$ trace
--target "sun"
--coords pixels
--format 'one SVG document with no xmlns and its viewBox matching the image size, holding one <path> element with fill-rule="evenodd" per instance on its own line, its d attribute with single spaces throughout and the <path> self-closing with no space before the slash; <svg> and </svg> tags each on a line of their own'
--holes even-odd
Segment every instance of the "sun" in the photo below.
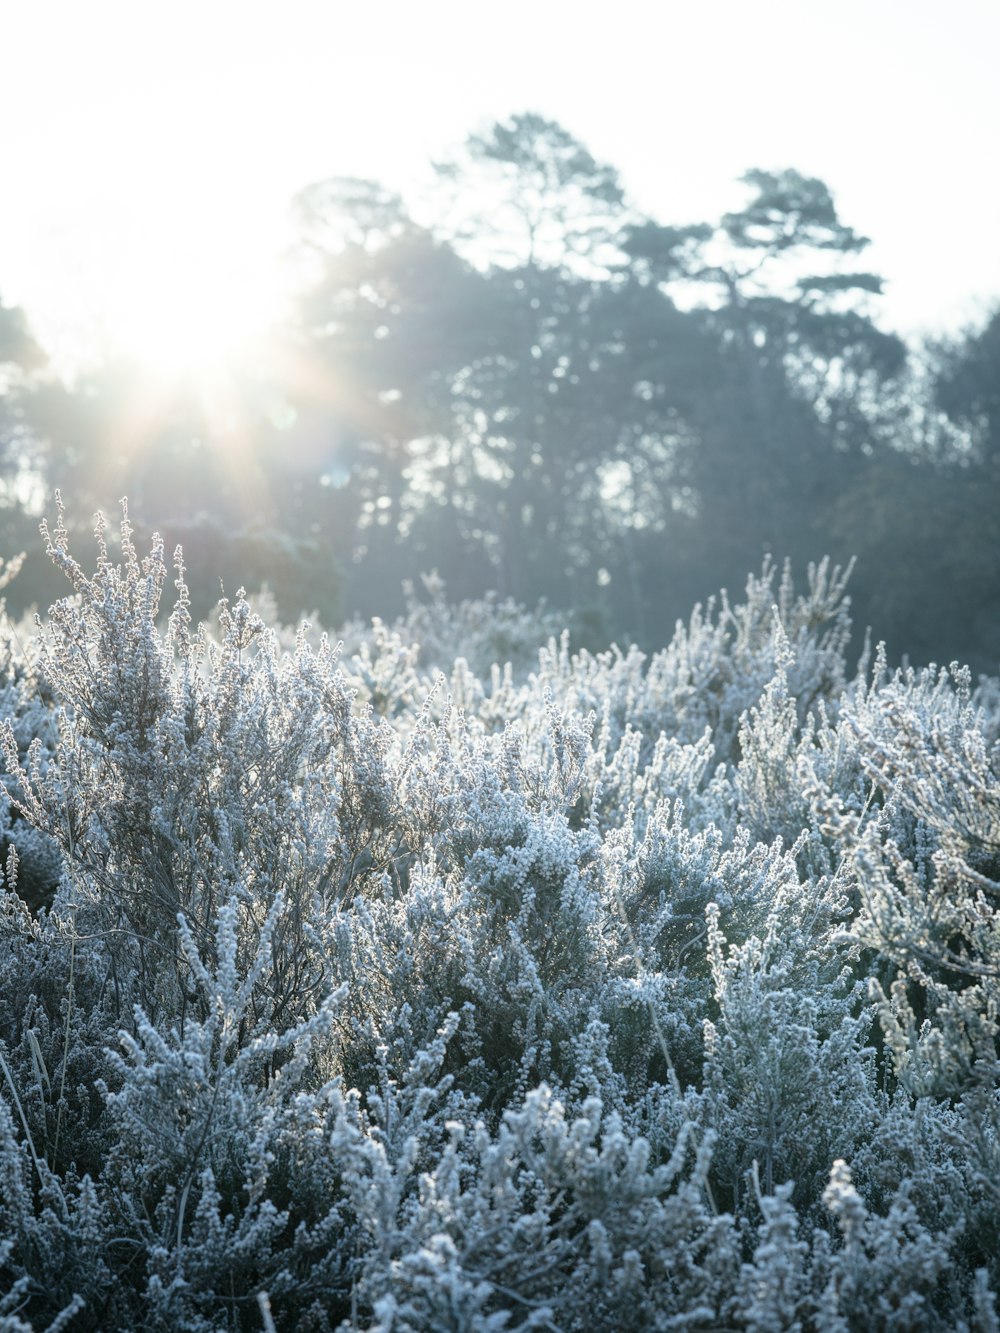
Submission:
<svg viewBox="0 0 1000 1333">
<path fill-rule="evenodd" d="M 103 336 L 113 353 L 160 372 L 200 372 L 224 365 L 277 325 L 287 296 L 286 270 L 281 260 L 287 237 L 274 227 L 274 207 L 267 184 L 227 161 L 206 129 L 199 146 L 193 126 L 177 142 L 173 159 L 151 150 L 141 156 L 136 143 L 136 167 L 128 182 L 118 182 L 108 241 L 100 257 L 100 305 Z"/>
<path fill-rule="evenodd" d="M 277 320 L 279 302 L 276 277 L 264 262 L 256 264 L 234 256 L 207 236 L 191 238 L 180 244 L 175 234 L 168 247 L 147 246 L 121 266 L 107 295 L 104 320 L 106 336 L 116 352 L 154 371 L 166 373 L 209 372 L 233 362 Z"/>
</svg>

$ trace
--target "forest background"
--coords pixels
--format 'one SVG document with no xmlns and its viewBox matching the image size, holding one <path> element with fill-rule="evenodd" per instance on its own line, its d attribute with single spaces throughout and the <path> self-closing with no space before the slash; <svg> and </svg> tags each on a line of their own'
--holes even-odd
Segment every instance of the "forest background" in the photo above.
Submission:
<svg viewBox="0 0 1000 1333">
<path fill-rule="evenodd" d="M 400 196 L 374 181 L 340 176 L 305 187 L 294 201 L 298 240 L 288 258 L 292 294 L 272 326 L 211 372 L 179 359 L 169 370 L 108 348 L 68 373 L 48 357 L 31 329 L 31 311 L 0 305 L 0 527 L 5 554 L 28 553 L 8 596 L 10 611 L 46 605 L 62 592 L 37 537 L 39 515 L 60 487 L 84 533 L 96 508 L 112 513 L 124 494 L 140 539 L 160 530 L 169 549 L 183 544 L 196 614 L 206 614 L 224 592 L 269 586 L 284 622 L 310 612 L 329 628 L 352 616 L 396 616 L 422 573 L 443 579 L 449 601 L 495 593 L 572 612 L 576 641 L 597 648 L 613 638 L 655 648 L 668 640 L 677 617 L 724 585 L 736 590 L 764 560 L 858 559 L 851 586 L 856 626 L 877 625 L 893 660 L 962 660 L 990 672 L 1000 658 L 1000 313 L 950 338 L 905 341 L 880 321 L 881 276 L 866 265 L 867 239 L 839 214 L 829 185 L 795 170 L 748 170 L 740 208 L 685 225 L 665 225 L 630 205 L 618 174 L 559 123 L 526 111 L 479 131 L 436 169 L 437 192 L 417 217 Z"/>
</svg>

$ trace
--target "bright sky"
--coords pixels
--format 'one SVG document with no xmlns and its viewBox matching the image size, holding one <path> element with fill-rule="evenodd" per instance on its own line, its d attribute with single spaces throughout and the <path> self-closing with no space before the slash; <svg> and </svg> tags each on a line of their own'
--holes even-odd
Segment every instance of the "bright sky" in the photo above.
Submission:
<svg viewBox="0 0 1000 1333">
<path fill-rule="evenodd" d="M 287 238 L 288 200 L 304 184 L 337 173 L 372 177 L 408 193 L 427 178 L 427 162 L 488 121 L 532 109 L 559 121 L 618 169 L 633 201 L 665 223 L 704 220 L 740 200 L 734 179 L 749 167 L 792 167 L 827 180 L 844 219 L 875 241 L 866 263 L 890 279 L 883 320 L 907 333 L 951 329 L 982 318 L 1000 296 L 1000 175 L 995 168 L 1000 117 L 1000 2 L 991 0 L 622 0 L 590 7 L 577 0 L 509 0 L 490 6 L 451 0 L 0 0 L 0 297 L 24 307 L 49 346 L 70 356 L 101 333 L 153 349 L 175 340 L 180 326 L 207 343 L 225 337 L 224 324 L 251 327 L 274 297 L 273 260 Z"/>
</svg>

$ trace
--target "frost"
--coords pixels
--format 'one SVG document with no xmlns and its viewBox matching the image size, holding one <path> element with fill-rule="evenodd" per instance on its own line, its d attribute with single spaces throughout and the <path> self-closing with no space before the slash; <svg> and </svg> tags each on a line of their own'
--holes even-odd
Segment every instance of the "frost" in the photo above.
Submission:
<svg viewBox="0 0 1000 1333">
<path fill-rule="evenodd" d="M 346 1330 L 995 1329 L 1000 1247 L 998 1035 L 1000 851 L 996 681 L 973 686 L 963 670 L 888 672 L 882 655 L 850 672 L 844 574 L 824 564 L 810 570 L 805 594 L 767 566 L 738 604 L 725 596 L 697 610 L 662 652 L 574 652 L 556 617 L 492 600 L 451 609 L 434 583 L 397 625 L 348 626 L 342 650 L 320 635 L 273 628 L 242 595 L 221 605 L 212 626 L 192 626 L 180 552 L 170 575 L 160 544 L 139 556 L 124 512 L 116 551 L 102 523 L 93 574 L 71 556 L 61 513 L 47 540 L 74 590 L 0 666 L 4 769 L 0 818 L 6 872 L 0 906 L 0 1329 Z"/>
</svg>

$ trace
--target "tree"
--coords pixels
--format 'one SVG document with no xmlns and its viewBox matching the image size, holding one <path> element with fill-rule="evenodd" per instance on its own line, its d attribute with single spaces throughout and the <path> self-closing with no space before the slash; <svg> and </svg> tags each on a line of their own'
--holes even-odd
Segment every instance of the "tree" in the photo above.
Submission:
<svg viewBox="0 0 1000 1333">
<path fill-rule="evenodd" d="M 502 589 L 530 601 L 542 594 L 579 606 L 593 601 L 619 558 L 621 513 L 610 512 L 604 500 L 609 488 L 624 496 L 619 476 L 623 460 L 638 438 L 636 400 L 622 324 L 628 312 L 614 268 L 619 259 L 616 240 L 630 214 L 616 173 L 557 123 L 525 113 L 470 137 L 462 156 L 438 169 L 461 203 L 441 227 L 452 244 L 485 270 L 496 318 L 492 344 L 474 358 L 453 385 L 457 433 L 475 499 L 472 522 L 490 531 L 497 578 Z"/>
<path fill-rule="evenodd" d="M 625 212 L 624 193 L 614 167 L 598 162 L 584 145 L 559 124 L 536 113 L 521 113 L 469 137 L 459 158 L 437 164 L 438 177 L 451 188 L 454 215 L 446 230 L 478 260 L 514 267 L 561 266 L 588 275 L 603 271 L 612 254 Z"/>
<path fill-rule="evenodd" d="M 650 222 L 630 230 L 623 247 L 647 278 L 674 290 L 680 285 L 709 288 L 704 307 L 713 312 L 729 343 L 737 343 L 745 355 L 755 350 L 786 369 L 811 406 L 828 419 L 836 402 L 858 396 L 866 374 L 885 378 L 901 371 L 906 351 L 900 338 L 880 331 L 858 298 L 881 293 L 881 277 L 849 267 L 850 260 L 870 243 L 838 218 L 831 191 L 825 184 L 791 169 L 776 173 L 752 169 L 741 178 L 753 193 L 744 209 L 725 214 L 715 226 L 662 227 Z M 857 440 L 844 441 L 842 447 L 857 447 Z"/>
<path fill-rule="evenodd" d="M 938 344 L 931 350 L 935 364 L 933 374 L 933 401 L 959 430 L 966 461 L 994 476 L 1000 476 L 1000 308 L 979 331 L 969 331 L 963 338 Z"/>
<path fill-rule="evenodd" d="M 16 479 L 23 470 L 33 467 L 36 462 L 30 434 L 26 428 L 24 414 L 24 398 L 30 376 L 45 364 L 44 353 L 32 334 L 24 311 L 18 307 L 6 306 L 0 299 L 0 457 L 3 463 L 3 483 L 0 489 L 5 507 L 18 504 Z"/>
<path fill-rule="evenodd" d="M 0 560 L 6 562 L 22 553 L 27 557 L 12 587 L 5 586 L 16 566 L 7 565 L 3 599 L 14 610 L 37 600 L 41 588 L 54 586 L 37 534 L 37 511 L 44 482 L 44 462 L 42 446 L 30 423 L 29 405 L 47 357 L 35 339 L 24 310 L 0 303 L 0 525 L 2 529 Z"/>
<path fill-rule="evenodd" d="M 861 302 L 882 288 L 878 276 L 851 268 L 851 261 L 869 242 L 840 220 L 828 187 L 791 169 L 777 173 L 757 170 L 742 177 L 752 193 L 744 209 L 726 214 L 715 225 L 665 226 L 649 222 L 630 228 L 622 244 L 637 279 L 692 301 L 703 331 L 714 344 L 714 379 L 706 378 L 690 409 L 689 423 L 699 442 L 689 465 L 704 537 L 698 553 L 708 582 L 724 581 L 767 549 L 808 559 L 831 496 L 844 486 L 852 458 L 867 453 L 891 425 L 879 419 L 880 388 L 903 368 L 906 352 L 901 340 L 878 329 Z"/>
<path fill-rule="evenodd" d="M 395 568 L 443 566 L 453 595 L 479 592 L 491 584 L 530 601 L 544 593 L 558 600 L 578 600 L 588 565 L 593 586 L 598 532 L 591 527 L 604 462 L 622 432 L 615 421 L 621 394 L 610 390 L 607 368 L 621 356 L 621 328 L 603 325 L 609 306 L 608 268 L 597 270 L 625 208 L 617 178 L 559 125 L 527 114 L 471 138 L 463 155 L 440 171 L 461 205 L 431 232 L 407 220 L 379 187 L 352 181 L 313 187 L 305 193 L 310 235 L 333 247 L 313 270 L 318 276 L 300 307 L 304 348 L 320 367 L 318 383 L 338 376 L 351 385 L 368 418 L 356 433 L 344 487 L 358 497 L 358 548 L 370 575 L 377 550 L 390 557 L 396 541 Z M 476 213 L 487 199 L 489 218 Z"/>
<path fill-rule="evenodd" d="M 356 574 L 349 596 L 352 610 L 400 607 L 401 580 L 446 554 L 455 569 L 477 565 L 455 518 L 468 482 L 451 440 L 453 382 L 465 366 L 490 346 L 492 321 L 484 278 L 447 243 L 411 219 L 399 201 L 373 182 L 335 179 L 312 186 L 299 197 L 305 255 L 303 282 L 283 351 L 288 369 L 284 393 L 298 417 L 282 445 L 305 460 L 301 492 L 322 527 L 336 519 L 342 562 Z M 427 507 L 437 512 L 436 533 L 414 531 L 414 516 Z"/>
</svg>

